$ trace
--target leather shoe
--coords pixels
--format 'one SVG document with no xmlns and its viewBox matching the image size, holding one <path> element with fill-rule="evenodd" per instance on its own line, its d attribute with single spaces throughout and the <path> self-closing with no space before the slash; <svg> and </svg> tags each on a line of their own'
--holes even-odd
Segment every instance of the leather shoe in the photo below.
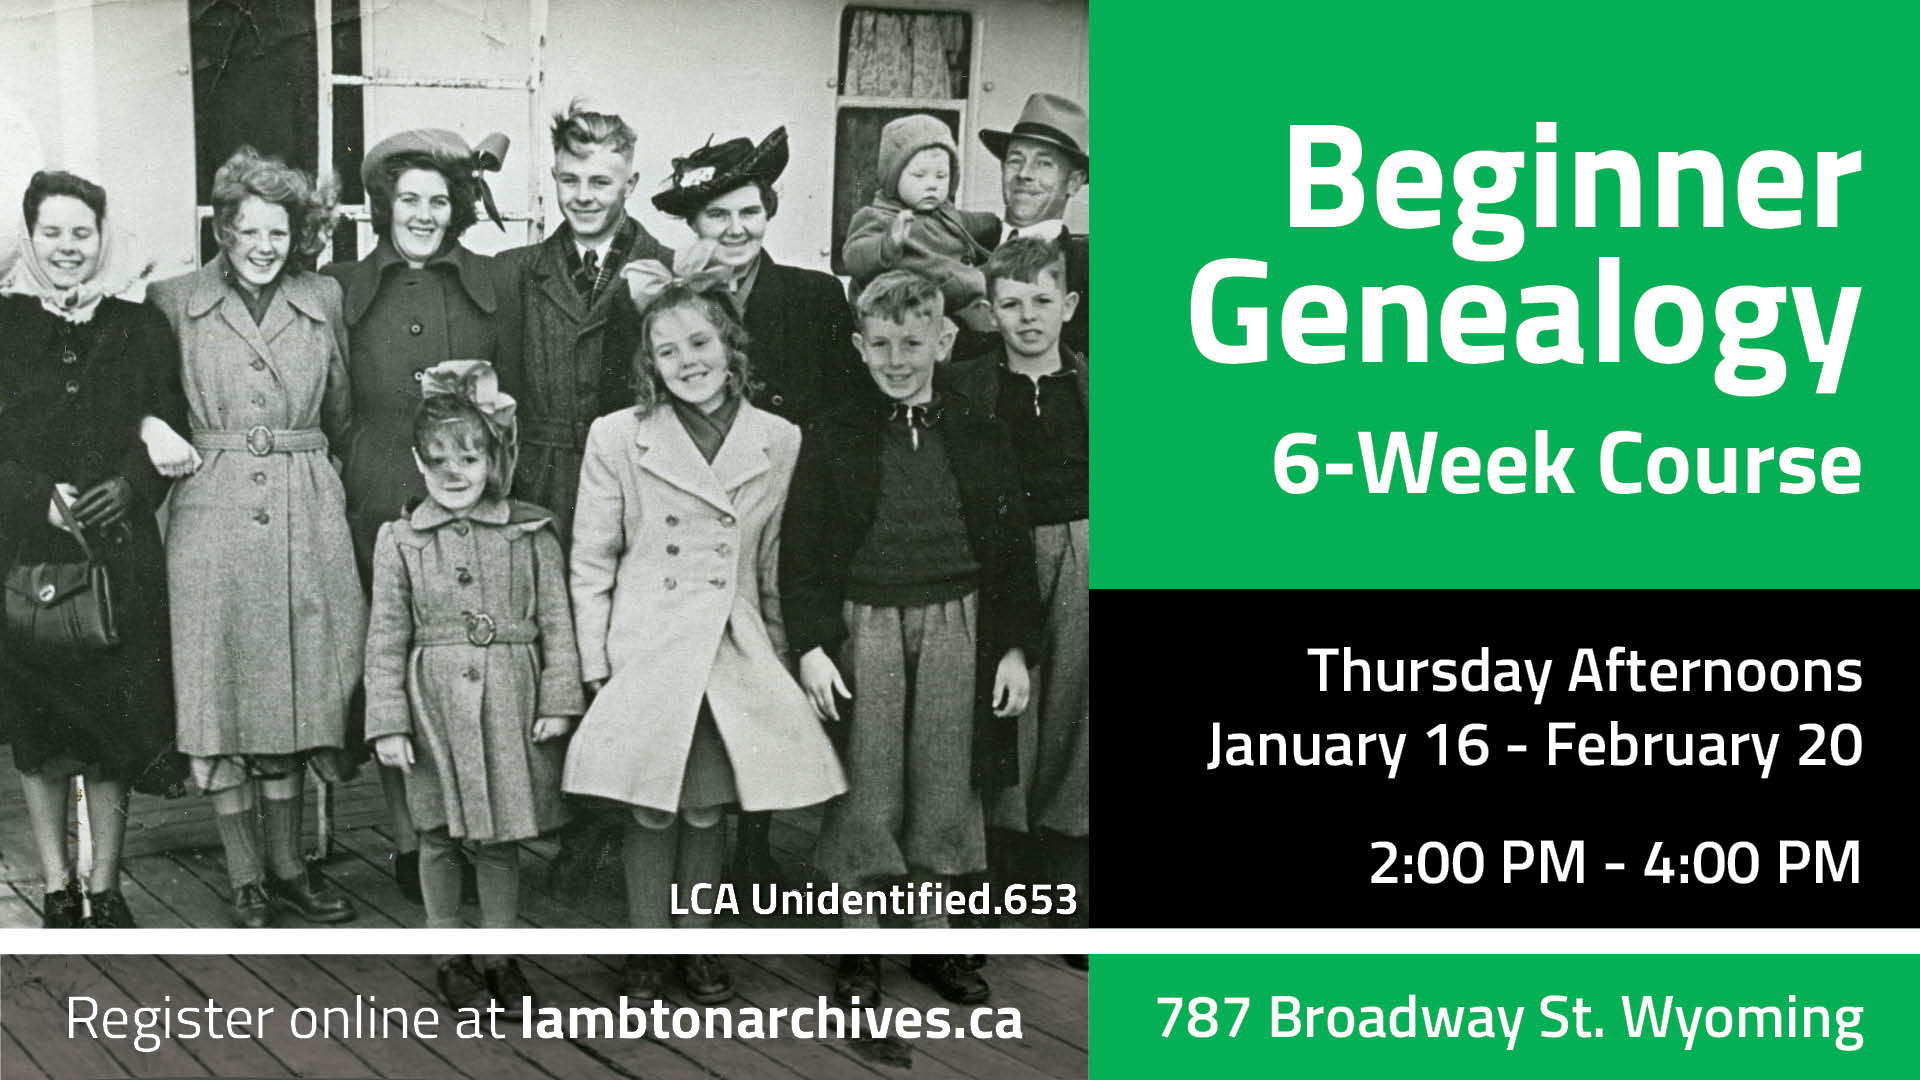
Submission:
<svg viewBox="0 0 1920 1080">
<path fill-rule="evenodd" d="M 324 881 L 317 881 L 309 872 L 288 880 L 269 876 L 266 883 L 266 891 L 276 906 L 292 911 L 310 922 L 327 924 L 350 921 L 356 918 L 357 913 L 350 901 L 334 892 Z"/>
<path fill-rule="evenodd" d="M 442 999 L 450 1010 L 456 1012 L 467 1008 L 482 1009 L 488 1005 L 491 992 L 487 983 L 473 965 L 469 957 L 459 956 L 440 963 L 437 972 L 437 983 Z"/>
<path fill-rule="evenodd" d="M 856 997 L 859 1004 L 870 1007 L 878 1004 L 881 991 L 881 975 L 878 957 L 869 955 L 847 955 L 840 958 L 836 966 L 833 991 L 834 1004 L 843 1008 L 852 1008 Z"/>
<path fill-rule="evenodd" d="M 83 903 L 81 890 L 77 881 L 70 879 L 64 888 L 47 891 L 43 897 L 43 929 L 62 929 L 79 928 L 82 924 Z"/>
<path fill-rule="evenodd" d="M 955 1004 L 973 1005 L 985 1002 L 990 997 L 990 988 L 985 980 L 977 971 L 969 970 L 964 964 L 961 957 L 920 955 L 913 958 L 908 969 L 912 976 L 936 991 L 941 997 Z"/>
<path fill-rule="evenodd" d="M 113 929 L 120 928 L 134 928 L 136 923 L 121 891 L 116 887 L 98 893 L 88 892 L 88 899 L 91 912 L 84 925 L 91 928 Z"/>
<path fill-rule="evenodd" d="M 237 927 L 251 929 L 265 928 L 272 925 L 271 903 L 262 883 L 257 881 L 244 884 L 236 889 L 232 905 L 233 921 Z"/>
<path fill-rule="evenodd" d="M 501 1009 L 503 1017 L 515 1021 L 522 1017 L 523 1007 L 532 997 L 532 988 L 515 960 L 510 958 L 496 965 L 488 967 L 485 972 L 486 983 L 494 1001 Z"/>
<path fill-rule="evenodd" d="M 618 976 L 618 993 L 637 1002 L 649 1003 L 659 999 L 664 979 L 664 971 L 657 958 L 652 956 L 630 955 L 625 958 Z"/>
<path fill-rule="evenodd" d="M 704 1005 L 715 1005 L 731 999 L 734 995 L 734 985 L 728 970 L 719 957 L 708 955 L 693 955 L 678 958 L 676 965 L 680 979 L 687 994 L 694 1002 Z"/>
</svg>

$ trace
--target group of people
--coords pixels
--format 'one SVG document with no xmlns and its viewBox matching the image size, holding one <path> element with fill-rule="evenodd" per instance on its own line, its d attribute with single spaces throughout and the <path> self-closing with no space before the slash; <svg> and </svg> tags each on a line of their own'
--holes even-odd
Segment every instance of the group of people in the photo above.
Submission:
<svg viewBox="0 0 1920 1080">
<path fill-rule="evenodd" d="M 855 283 L 777 263 L 763 249 L 789 153 L 785 131 L 705 145 L 678 159 L 653 204 L 693 233 L 676 254 L 625 213 L 637 181 L 633 128 L 577 103 L 554 120 L 554 185 L 566 223 L 545 240 L 489 259 L 461 245 L 507 145 L 425 128 L 393 135 L 368 149 L 361 172 L 378 244 L 364 259 L 315 268 L 335 218 L 328 191 L 295 169 L 242 147 L 213 178 L 216 259 L 127 301 L 145 271 L 117 237 L 103 189 L 67 172 L 36 173 L 24 194 L 21 246 L 0 268 L 0 547 L 14 568 L 87 555 L 110 579 L 117 645 L 49 651 L 10 626 L 0 645 L 0 725 L 11 742 L 45 877 L 44 926 L 132 926 L 117 874 L 130 790 L 210 795 L 240 926 L 353 920 L 353 904 L 307 868 L 300 851 L 306 773 L 337 783 L 377 759 L 396 841 L 396 873 L 434 926 L 457 926 L 464 889 L 477 893 L 483 926 L 514 926 L 520 892 L 515 844 L 580 818 L 617 819 L 631 923 L 672 925 L 668 895 L 723 878 L 726 813 L 739 813 L 734 875 L 771 879 L 770 812 L 827 804 L 813 864 L 848 887 L 985 875 L 1072 887 L 1077 922 L 1088 909 L 1086 241 L 1060 220 L 1088 173 L 1086 111 L 1042 93 L 1009 130 L 980 133 L 1002 165 L 1005 220 L 951 206 L 959 148 L 938 118 L 902 117 L 881 136 L 881 191 L 850 227 L 845 255 Z M 446 957 L 438 976 L 450 1004 L 520 1003 L 527 985 L 510 957 Z M 984 1000 L 987 985 L 966 957 L 927 957 L 913 970 L 953 1000 Z M 716 958 L 681 957 L 675 972 L 694 1001 L 724 1001 L 732 982 Z M 82 883 L 66 842 L 72 777 L 84 774 L 93 861 Z M 641 956 L 623 968 L 623 993 L 657 996 L 669 970 Z M 838 992 L 878 996 L 874 963 L 852 956 L 841 962 Z"/>
</svg>

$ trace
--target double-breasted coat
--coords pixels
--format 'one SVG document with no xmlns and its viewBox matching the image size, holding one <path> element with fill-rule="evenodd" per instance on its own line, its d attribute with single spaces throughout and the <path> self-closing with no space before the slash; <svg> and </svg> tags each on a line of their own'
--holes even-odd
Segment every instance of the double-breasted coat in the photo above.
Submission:
<svg viewBox="0 0 1920 1080">
<path fill-rule="evenodd" d="M 126 301 L 104 298 L 87 324 L 70 324 L 47 312 L 32 296 L 0 296 L 0 571 L 18 562 L 79 562 L 81 550 L 68 535 L 46 523 L 55 483 L 70 483 L 82 492 L 115 475 L 129 481 L 135 498 L 124 525 L 88 536 L 90 545 L 109 570 L 120 646 L 92 657 L 35 657 L 0 641 L 0 740 L 12 742 L 15 766 L 30 774 L 55 761 L 89 765 L 143 790 L 163 791 L 183 775 L 173 750 L 174 716 L 165 565 L 154 514 L 168 484 L 152 470 L 137 431 L 145 414 L 180 427 L 186 423 L 177 383 L 178 356 L 173 336 L 158 314 Z"/>
<path fill-rule="evenodd" d="M 175 485 L 169 515 L 167 548 L 180 750 L 196 757 L 281 754 L 346 746 L 346 708 L 362 672 L 365 605 L 355 577 L 341 481 L 329 461 L 328 447 L 340 445 L 350 421 L 345 328 L 338 285 L 316 273 L 285 272 L 259 325 L 214 260 L 196 272 L 152 285 L 148 300 L 165 314 L 181 340 L 181 375 L 193 436 L 199 442 L 265 429 L 250 448 L 203 448 L 201 469 Z"/>
<path fill-rule="evenodd" d="M 707 701 L 731 763 L 742 810 L 782 810 L 816 804 L 845 791 L 845 780 L 828 739 L 782 659 L 785 647 L 776 574 L 781 516 L 801 439 L 796 426 L 743 402 L 719 451 L 709 465 L 670 407 L 659 407 L 643 418 L 629 408 L 596 420 L 589 434 L 576 513 L 570 581 L 585 681 L 608 679 L 572 740 L 564 782 L 566 791 L 670 811 L 679 809 L 682 781 L 703 697 Z"/>
<path fill-rule="evenodd" d="M 400 518 L 426 491 L 412 456 L 412 424 L 421 398 L 420 371 L 450 359 L 486 359 L 493 364 L 503 391 L 520 395 L 516 306 L 505 293 L 495 261 L 454 243 L 419 268 L 412 268 L 387 240 L 358 262 L 330 264 L 321 272 L 339 281 L 344 291 L 345 324 L 349 333 L 353 428 L 342 454 L 348 517 L 363 583 L 370 583 L 373 544 L 381 524 Z"/>
<path fill-rule="evenodd" d="M 546 510 L 518 501 L 486 499 L 458 520 L 433 500 L 423 501 L 407 518 L 382 525 L 375 547 L 374 587 L 366 649 L 366 733 L 369 740 L 392 734 L 410 735 L 416 757 L 405 786 L 412 818 L 421 828 L 447 828 L 453 836 L 489 843 L 525 839 L 557 827 L 568 817 L 559 792 L 564 741 L 533 742 L 534 721 L 541 717 L 578 716 L 585 707 L 563 556 Z"/>
<path fill-rule="evenodd" d="M 847 297 L 838 280 L 830 275 L 777 263 L 763 250 L 741 321 L 749 336 L 750 400 L 757 407 L 799 424 L 867 391 L 872 386 L 851 337 L 855 328 Z"/>
<path fill-rule="evenodd" d="M 570 533 L 583 450 L 592 420 L 633 402 L 631 382 L 638 316 L 617 266 L 588 303 L 574 283 L 567 259 L 574 242 L 571 230 L 563 226 L 545 241 L 501 253 L 496 259 L 512 284 L 520 307 L 522 346 L 520 383 L 516 394 L 521 450 L 513 494 L 550 510 L 563 538 Z M 633 232 L 624 261 L 653 259 L 671 267 L 674 254 L 633 221 Z"/>
</svg>

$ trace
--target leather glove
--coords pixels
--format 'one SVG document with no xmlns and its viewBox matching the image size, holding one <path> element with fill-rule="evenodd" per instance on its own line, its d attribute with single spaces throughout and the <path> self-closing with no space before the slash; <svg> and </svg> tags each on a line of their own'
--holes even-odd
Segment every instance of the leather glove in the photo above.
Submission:
<svg viewBox="0 0 1920 1080">
<path fill-rule="evenodd" d="M 125 519 L 132 507 L 133 497 L 132 485 L 123 477 L 113 476 L 82 493 L 72 506 L 75 517 L 89 530 L 99 531 L 112 527 Z"/>
</svg>

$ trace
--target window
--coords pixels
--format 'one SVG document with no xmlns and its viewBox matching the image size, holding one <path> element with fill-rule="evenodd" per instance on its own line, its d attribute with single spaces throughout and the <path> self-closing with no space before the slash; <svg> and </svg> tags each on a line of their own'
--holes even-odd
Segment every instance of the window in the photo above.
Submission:
<svg viewBox="0 0 1920 1080">
<path fill-rule="evenodd" d="M 841 244 L 853 214 L 875 194 L 880 129 L 895 118 L 914 113 L 928 113 L 942 119 L 955 134 L 957 143 L 965 128 L 972 78 L 974 27 L 970 13 L 849 6 L 842 16 L 835 149 L 834 194 L 832 229 L 832 268 L 843 274 Z"/>
</svg>

